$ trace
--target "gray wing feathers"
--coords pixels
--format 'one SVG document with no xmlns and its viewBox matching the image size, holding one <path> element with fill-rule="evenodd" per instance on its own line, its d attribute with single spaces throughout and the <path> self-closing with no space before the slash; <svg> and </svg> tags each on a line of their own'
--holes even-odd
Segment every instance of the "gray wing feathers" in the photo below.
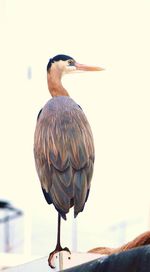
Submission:
<svg viewBox="0 0 150 272">
<path fill-rule="evenodd" d="M 76 218 L 77 214 L 83 210 L 87 194 L 89 188 L 88 187 L 87 181 L 87 177 L 86 173 L 84 169 L 80 170 L 75 173 L 73 182 L 74 184 L 74 214 Z"/>
<path fill-rule="evenodd" d="M 40 115 L 36 128 L 34 142 L 34 146 L 35 162 L 41 185 L 50 195 L 55 207 L 63 216 L 68 212 L 70 207 L 74 205 L 75 216 L 81 211 L 83 210 L 89 189 L 93 171 L 94 155 L 93 139 L 90 127 L 86 118 L 83 112 L 80 108 L 75 108 L 69 111 L 64 111 L 61 115 L 59 111 L 51 110 L 48 106 L 43 109 Z"/>
</svg>

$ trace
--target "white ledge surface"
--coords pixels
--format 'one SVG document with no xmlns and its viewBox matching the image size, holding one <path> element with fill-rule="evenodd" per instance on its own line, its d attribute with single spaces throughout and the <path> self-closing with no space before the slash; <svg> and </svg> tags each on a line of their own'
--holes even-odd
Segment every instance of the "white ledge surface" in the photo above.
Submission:
<svg viewBox="0 0 150 272">
<path fill-rule="evenodd" d="M 53 264 L 55 267 L 55 269 L 51 269 L 48 265 L 48 260 L 47 262 L 48 257 L 46 257 L 34 260 L 35 261 L 30 261 L 21 265 L 10 268 L 3 270 L 6 272 L 30 272 L 28 271 L 37 272 L 48 272 L 52 271 L 54 272 L 69 268 L 98 258 L 102 256 L 98 254 L 88 253 L 71 253 L 71 255 L 67 252 L 63 251 L 54 255 Z M 5 265 L 5 269 L 6 267 L 8 265 Z"/>
</svg>

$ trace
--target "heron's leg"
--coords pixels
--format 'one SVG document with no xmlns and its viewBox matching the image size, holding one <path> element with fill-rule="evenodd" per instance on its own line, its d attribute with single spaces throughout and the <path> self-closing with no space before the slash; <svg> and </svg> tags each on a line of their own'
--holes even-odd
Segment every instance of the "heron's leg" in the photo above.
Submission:
<svg viewBox="0 0 150 272">
<path fill-rule="evenodd" d="M 61 251 L 66 251 L 70 253 L 71 254 L 70 250 L 66 247 L 64 248 L 61 247 L 60 239 L 61 227 L 61 217 L 59 213 L 58 214 L 58 223 L 57 238 L 57 242 L 55 250 L 50 253 L 48 260 L 49 265 L 51 268 L 55 268 L 52 264 L 51 262 L 54 255 L 55 254 Z"/>
</svg>

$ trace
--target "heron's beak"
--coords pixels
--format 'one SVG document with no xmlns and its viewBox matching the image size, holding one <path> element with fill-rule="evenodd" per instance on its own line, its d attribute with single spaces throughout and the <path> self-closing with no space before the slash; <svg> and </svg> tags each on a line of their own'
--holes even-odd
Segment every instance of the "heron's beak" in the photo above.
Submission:
<svg viewBox="0 0 150 272">
<path fill-rule="evenodd" d="M 77 70 L 84 71 L 103 71 L 104 69 L 100 67 L 90 66 L 82 64 L 76 63 L 75 62 L 75 66 Z"/>
</svg>

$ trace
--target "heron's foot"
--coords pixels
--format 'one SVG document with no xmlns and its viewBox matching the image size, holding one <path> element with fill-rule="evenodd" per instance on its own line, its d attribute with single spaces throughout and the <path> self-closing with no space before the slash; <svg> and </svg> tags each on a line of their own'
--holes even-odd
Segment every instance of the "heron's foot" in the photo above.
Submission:
<svg viewBox="0 0 150 272">
<path fill-rule="evenodd" d="M 56 267 L 52 265 L 53 258 L 55 254 L 62 251 L 66 251 L 70 254 L 71 254 L 70 250 L 66 247 L 64 248 L 60 247 L 56 247 L 54 251 L 51 252 L 49 256 L 48 261 L 49 266 L 53 269 Z"/>
</svg>

